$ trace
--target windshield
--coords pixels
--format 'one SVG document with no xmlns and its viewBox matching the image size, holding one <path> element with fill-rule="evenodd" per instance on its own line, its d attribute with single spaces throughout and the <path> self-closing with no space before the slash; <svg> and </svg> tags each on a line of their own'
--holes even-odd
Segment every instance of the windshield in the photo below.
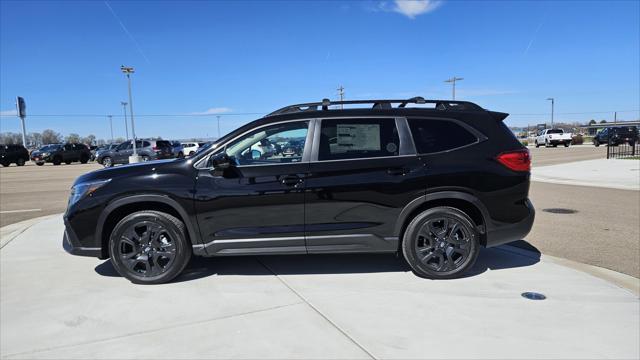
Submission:
<svg viewBox="0 0 640 360">
<path fill-rule="evenodd" d="M 43 147 L 39 150 L 45 152 L 49 151 L 53 151 L 57 150 L 61 148 L 61 145 L 47 145 Z"/>
</svg>

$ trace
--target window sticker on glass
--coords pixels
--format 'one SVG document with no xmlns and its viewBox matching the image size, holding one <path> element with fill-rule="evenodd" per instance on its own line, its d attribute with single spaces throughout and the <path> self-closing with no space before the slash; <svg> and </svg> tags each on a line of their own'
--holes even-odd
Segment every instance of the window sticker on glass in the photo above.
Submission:
<svg viewBox="0 0 640 360">
<path fill-rule="evenodd" d="M 380 124 L 337 124 L 337 138 L 338 152 L 357 151 L 377 151 L 381 150 L 380 145 Z"/>
</svg>

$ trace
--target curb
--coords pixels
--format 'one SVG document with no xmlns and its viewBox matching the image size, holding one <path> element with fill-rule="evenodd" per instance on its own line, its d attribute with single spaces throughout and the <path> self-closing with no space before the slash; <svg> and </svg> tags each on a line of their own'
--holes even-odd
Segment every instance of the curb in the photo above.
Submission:
<svg viewBox="0 0 640 360">
<path fill-rule="evenodd" d="M 47 215 L 39 217 L 26 220 L 5 226 L 0 228 L 0 249 L 4 248 L 8 244 L 15 238 L 20 235 L 34 225 L 41 221 L 58 216 L 62 215 L 62 212 L 57 214 Z"/>
<path fill-rule="evenodd" d="M 630 275 L 624 274 L 616 271 L 593 265 L 586 264 L 562 258 L 535 252 L 511 245 L 504 245 L 500 247 L 508 251 L 524 256 L 532 258 L 540 258 L 547 262 L 577 270 L 611 283 L 630 292 L 635 296 L 640 298 L 640 279 L 634 277 Z"/>
</svg>

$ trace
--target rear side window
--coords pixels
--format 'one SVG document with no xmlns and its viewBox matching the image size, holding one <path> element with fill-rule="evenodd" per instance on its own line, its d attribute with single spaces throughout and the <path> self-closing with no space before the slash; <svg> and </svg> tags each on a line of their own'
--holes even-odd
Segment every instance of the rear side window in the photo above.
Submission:
<svg viewBox="0 0 640 360">
<path fill-rule="evenodd" d="M 413 137 L 417 152 L 420 154 L 426 154 L 450 150 L 474 143 L 478 140 L 476 136 L 460 125 L 452 121 L 424 119 L 408 119 L 409 126 Z"/>
<path fill-rule="evenodd" d="M 156 146 L 159 147 L 164 147 L 166 148 L 171 147 L 171 143 L 169 141 L 163 140 L 159 140 L 161 141 L 156 141 Z"/>
<path fill-rule="evenodd" d="M 333 160 L 377 157 L 398 156 L 400 146 L 398 132 L 393 118 L 386 119 L 326 119 L 322 120 L 318 160 Z"/>
</svg>

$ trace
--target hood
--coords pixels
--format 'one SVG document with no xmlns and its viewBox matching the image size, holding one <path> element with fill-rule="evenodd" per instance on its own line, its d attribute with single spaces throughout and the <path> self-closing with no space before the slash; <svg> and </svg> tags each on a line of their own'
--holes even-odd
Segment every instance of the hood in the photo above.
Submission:
<svg viewBox="0 0 640 360">
<path fill-rule="evenodd" d="M 141 174 L 152 173 L 161 169 L 176 161 L 180 161 L 180 159 L 167 159 L 165 160 L 158 160 L 117 166 L 110 168 L 104 168 L 87 173 L 79 177 L 75 180 L 74 184 L 91 181 L 111 179 Z"/>
</svg>

